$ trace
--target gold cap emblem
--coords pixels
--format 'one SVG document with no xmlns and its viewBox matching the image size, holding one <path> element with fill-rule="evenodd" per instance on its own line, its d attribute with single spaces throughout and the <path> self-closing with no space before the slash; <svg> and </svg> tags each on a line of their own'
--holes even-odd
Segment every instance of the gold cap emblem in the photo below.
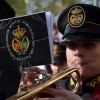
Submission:
<svg viewBox="0 0 100 100">
<path fill-rule="evenodd" d="M 81 27 L 85 21 L 85 13 L 82 7 L 78 6 L 75 6 L 71 8 L 68 14 L 68 21 L 71 26 L 75 28 Z"/>
</svg>

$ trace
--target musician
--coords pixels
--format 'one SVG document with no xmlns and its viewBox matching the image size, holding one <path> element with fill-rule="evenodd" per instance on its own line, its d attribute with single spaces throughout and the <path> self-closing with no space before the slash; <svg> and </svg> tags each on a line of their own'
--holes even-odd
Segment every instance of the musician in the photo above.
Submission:
<svg viewBox="0 0 100 100">
<path fill-rule="evenodd" d="M 0 100 L 6 100 L 4 99 L 8 98 L 16 93 L 17 93 L 19 85 L 20 79 L 20 75 L 21 77 L 18 66 L 15 64 L 15 65 L 11 67 L 13 68 L 6 69 L 2 69 L 2 70 L 0 69 L 0 96 Z M 15 12 L 11 6 L 4 0 L 0 0 L 0 20 L 13 17 L 15 16 Z M 3 67 L 10 67 L 9 63 L 8 65 L 9 60 L 8 58 L 8 63 L 5 59 L 4 62 L 0 62 L 0 68 L 1 68 L 2 67 L 1 63 L 4 63 L 5 66 Z M 0 48 L 0 59 L 7 58 L 6 53 L 4 56 L 3 53 L 1 51 L 3 50 Z M 1 38 L 0 41 L 0 47 L 1 45 L 4 41 L 1 40 L 4 40 L 0 37 Z M 13 62 L 10 62 L 11 65 L 13 65 Z M 2 34 L 1 32 L 0 34 Z"/>
<path fill-rule="evenodd" d="M 60 13 L 57 24 L 58 26 L 59 31 L 63 34 L 63 39 L 62 43 L 65 43 L 66 45 L 66 49 L 67 63 L 69 67 L 74 67 L 79 70 L 81 78 L 80 83 L 80 87 L 76 93 L 72 93 L 71 90 L 75 87 L 76 81 L 76 77 L 77 77 L 76 73 L 72 73 L 72 77 L 67 78 L 66 83 L 66 90 L 59 86 L 55 89 L 50 87 L 42 91 L 42 93 L 47 93 L 55 97 L 56 98 L 48 98 L 50 97 L 44 98 L 35 98 L 35 100 L 100 100 L 100 8 L 97 7 L 92 5 L 82 4 L 75 4 L 70 6 Z"/>
<path fill-rule="evenodd" d="M 46 66 L 48 73 L 54 74 L 67 67 L 66 56 L 66 45 L 60 43 L 54 42 L 53 47 L 53 52 L 54 62 L 51 64 Z"/>
</svg>

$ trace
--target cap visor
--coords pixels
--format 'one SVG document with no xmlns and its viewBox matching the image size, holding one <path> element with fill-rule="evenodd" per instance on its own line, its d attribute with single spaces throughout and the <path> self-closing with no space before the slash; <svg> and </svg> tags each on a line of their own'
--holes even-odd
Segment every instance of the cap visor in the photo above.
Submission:
<svg viewBox="0 0 100 100">
<path fill-rule="evenodd" d="M 73 34 L 72 32 L 70 35 L 69 33 L 66 37 L 65 35 L 64 37 L 61 42 L 61 43 L 75 41 L 87 41 L 96 40 L 100 40 L 100 35 L 99 34 L 89 33 L 75 33 Z"/>
</svg>

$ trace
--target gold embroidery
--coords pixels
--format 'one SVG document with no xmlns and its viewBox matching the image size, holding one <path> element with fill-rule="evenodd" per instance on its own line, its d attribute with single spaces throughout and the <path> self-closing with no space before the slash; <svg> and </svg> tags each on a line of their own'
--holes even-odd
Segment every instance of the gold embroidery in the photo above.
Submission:
<svg viewBox="0 0 100 100">
<path fill-rule="evenodd" d="M 75 6 L 71 8 L 68 14 L 68 21 L 71 26 L 75 28 L 81 27 L 85 21 L 85 13 L 83 8 L 79 6 Z"/>
<path fill-rule="evenodd" d="M 70 78 L 70 83 L 71 85 L 75 85 L 75 84 L 72 78 Z"/>
<path fill-rule="evenodd" d="M 95 88 L 95 87 L 100 81 L 100 76 L 99 76 L 95 79 L 94 79 L 86 84 L 86 86 L 89 86 Z"/>
<path fill-rule="evenodd" d="M 14 51 L 19 55 L 21 55 L 26 54 L 26 53 L 28 49 L 30 44 L 29 40 L 27 36 L 25 36 L 26 30 L 25 28 L 20 28 L 18 24 L 18 29 L 14 30 L 12 34 L 14 35 L 14 37 L 12 41 L 12 46 Z"/>
</svg>

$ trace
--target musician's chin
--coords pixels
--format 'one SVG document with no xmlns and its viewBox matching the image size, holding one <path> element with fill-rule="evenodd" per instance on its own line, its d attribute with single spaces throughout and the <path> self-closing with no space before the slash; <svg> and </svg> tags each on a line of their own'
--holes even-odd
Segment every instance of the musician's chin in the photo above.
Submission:
<svg viewBox="0 0 100 100">
<path fill-rule="evenodd" d="M 88 76 L 87 71 L 86 69 L 82 67 L 83 68 L 80 68 L 78 69 L 81 77 L 83 79 L 81 80 L 87 79 Z"/>
</svg>

